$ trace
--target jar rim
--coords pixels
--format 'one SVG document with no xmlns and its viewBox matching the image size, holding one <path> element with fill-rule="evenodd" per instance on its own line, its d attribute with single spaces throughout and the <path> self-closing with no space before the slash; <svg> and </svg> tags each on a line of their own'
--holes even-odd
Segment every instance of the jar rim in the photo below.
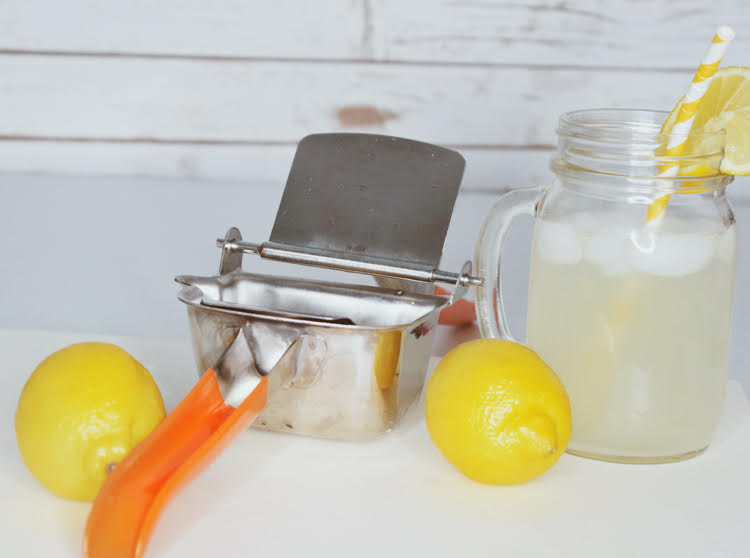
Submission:
<svg viewBox="0 0 750 558">
<path fill-rule="evenodd" d="M 579 109 L 564 113 L 559 117 L 558 134 L 579 136 L 613 140 L 620 139 L 624 141 L 631 141 L 638 138 L 649 139 L 653 141 L 666 141 L 672 134 L 661 133 L 661 127 L 671 112 L 661 110 L 620 108 L 597 108 L 593 109 Z M 725 137 L 726 131 L 722 129 L 713 132 L 693 131 L 688 133 L 688 138 L 708 138 Z"/>
<path fill-rule="evenodd" d="M 581 109 L 564 113 L 559 117 L 558 136 L 558 151 L 552 166 L 556 174 L 587 173 L 643 179 L 659 179 L 660 184 L 671 181 L 675 184 L 699 179 L 711 181 L 712 186 L 730 182 L 720 169 L 724 154 L 726 132 L 722 130 L 711 132 L 693 132 L 675 137 L 661 132 L 663 124 L 669 113 L 657 110 L 617 108 Z M 683 152 L 667 148 L 673 143 L 688 142 L 689 147 Z M 677 168 L 672 173 L 667 170 Z"/>
</svg>

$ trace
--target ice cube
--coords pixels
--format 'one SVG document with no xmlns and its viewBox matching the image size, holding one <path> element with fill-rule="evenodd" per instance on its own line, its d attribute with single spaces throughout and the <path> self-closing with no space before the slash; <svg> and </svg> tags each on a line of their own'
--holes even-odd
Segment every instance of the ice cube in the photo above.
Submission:
<svg viewBox="0 0 750 558">
<path fill-rule="evenodd" d="M 629 262 L 629 230 L 623 227 L 605 227 L 591 234 L 584 245 L 583 257 L 588 261 L 600 267 L 604 275 L 615 276 L 625 274 L 632 268 Z"/>
<path fill-rule="evenodd" d="M 574 264 L 579 262 L 582 257 L 582 248 L 580 238 L 573 226 L 564 223 L 548 222 L 538 222 L 535 231 L 537 256 L 551 263 L 560 264 Z"/>
<path fill-rule="evenodd" d="M 634 230 L 631 235 L 632 250 L 630 260 L 637 269 L 654 275 L 668 277 L 677 277 L 692 274 L 704 268 L 712 259 L 716 250 L 715 237 L 711 235 L 686 233 L 676 234 L 643 228 Z"/>
</svg>

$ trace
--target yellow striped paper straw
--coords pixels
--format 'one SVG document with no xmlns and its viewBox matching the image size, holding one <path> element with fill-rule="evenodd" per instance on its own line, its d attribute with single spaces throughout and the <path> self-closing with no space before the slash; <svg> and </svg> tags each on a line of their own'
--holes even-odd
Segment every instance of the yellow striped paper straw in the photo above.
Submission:
<svg viewBox="0 0 750 558">
<path fill-rule="evenodd" d="M 729 44 L 734 37 L 734 32 L 731 27 L 724 25 L 717 29 L 712 42 L 694 76 L 691 84 L 683 99 L 676 121 L 671 131 L 665 155 L 667 157 L 680 157 L 683 153 L 698 107 L 711 81 L 719 66 Z M 654 223 L 656 219 L 662 215 L 671 195 L 664 195 L 656 200 L 649 206 L 646 221 Z M 680 166 L 675 163 L 660 173 L 659 177 L 676 177 Z"/>
</svg>

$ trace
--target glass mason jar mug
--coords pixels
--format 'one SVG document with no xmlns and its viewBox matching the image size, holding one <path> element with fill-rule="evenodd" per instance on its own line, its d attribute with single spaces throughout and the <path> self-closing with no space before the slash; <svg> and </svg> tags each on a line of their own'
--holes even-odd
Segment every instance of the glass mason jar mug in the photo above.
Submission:
<svg viewBox="0 0 750 558">
<path fill-rule="evenodd" d="M 573 431 L 568 451 L 588 457 L 623 462 L 666 462 L 695 456 L 708 446 L 721 414 L 725 392 L 736 253 L 736 227 L 724 190 L 733 178 L 719 172 L 725 134 L 690 134 L 685 157 L 666 157 L 664 148 L 669 138 L 659 132 L 667 113 L 630 110 L 585 110 L 562 115 L 558 130 L 559 148 L 551 166 L 557 177 L 550 187 L 510 191 L 497 202 L 484 223 L 475 258 L 476 270 L 486 280 L 476 293 L 480 330 L 484 337 L 511 338 L 503 309 L 500 276 L 502 240 L 513 218 L 526 213 L 535 217 L 528 298 L 527 343 L 554 369 L 565 385 L 571 400 Z"/>
</svg>

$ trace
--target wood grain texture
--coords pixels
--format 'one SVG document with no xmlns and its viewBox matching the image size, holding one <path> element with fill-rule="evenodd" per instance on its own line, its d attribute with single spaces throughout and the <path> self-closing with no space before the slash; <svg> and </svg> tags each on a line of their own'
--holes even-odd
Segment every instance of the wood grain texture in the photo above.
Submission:
<svg viewBox="0 0 750 558">
<path fill-rule="evenodd" d="M 548 160 L 556 141 L 555 130 L 558 114 L 575 108 L 605 106 L 670 107 L 672 91 L 678 91 L 691 76 L 670 73 L 651 74 L 635 71 L 609 72 L 507 68 L 422 67 L 418 68 L 327 63 L 311 64 L 275 62 L 152 60 L 0 55 L 0 75 L 13 75 L 0 89 L 0 169 L 15 171 L 172 177 L 196 180 L 236 180 L 284 184 L 297 140 L 310 133 L 324 131 L 355 131 L 390 134 L 428 141 L 459 149 L 467 159 L 465 188 L 491 190 L 549 182 Z M 651 88 L 638 86 L 648 78 Z"/>
<path fill-rule="evenodd" d="M 660 0 L 627 3 L 589 0 L 504 2 L 497 0 L 321 0 L 312 4 L 285 0 L 217 0 L 209 4 L 196 0 L 136 0 L 124 4 L 85 0 L 54 3 L 38 0 L 6 0 L 0 6 L 0 58 L 0 169 L 37 172 L 94 173 L 283 183 L 294 144 L 307 133 L 326 131 L 364 131 L 410 137 L 459 148 L 469 160 L 465 184 L 470 189 L 491 189 L 549 181 L 547 162 L 558 115 L 570 109 L 600 106 L 670 107 L 688 82 L 694 63 L 715 23 L 728 19 L 738 27 L 750 17 L 749 0 L 725 0 L 706 6 L 698 0 L 670 3 Z M 726 60 L 731 64 L 747 44 L 741 34 Z"/>
<path fill-rule="evenodd" d="M 138 55 L 380 61 L 418 63 L 516 64 L 691 69 L 700 57 L 716 24 L 732 23 L 739 29 L 750 24 L 749 0 L 722 0 L 708 3 L 703 0 L 641 0 L 629 3 L 618 0 L 441 0 L 319 0 L 313 3 L 290 0 L 215 0 L 209 3 L 198 0 L 137 0 L 119 3 L 90 0 L 51 2 L 43 0 L 5 0 L 0 11 L 0 50 L 69 52 Z M 750 44 L 750 38 L 740 35 L 733 50 L 739 51 Z"/>
<path fill-rule="evenodd" d="M 0 141 L 0 166 L 4 171 L 56 174 L 101 175 L 144 177 L 164 177 L 198 181 L 225 181 L 251 183 L 259 188 L 280 189 L 285 185 L 296 145 L 207 145 L 195 144 L 71 142 L 37 141 Z M 547 184 L 553 178 L 548 166 L 552 151 L 545 149 L 472 149 L 460 148 L 467 162 L 462 189 L 498 192 L 508 188 Z"/>
<path fill-rule="evenodd" d="M 725 23 L 734 25 L 739 31 L 750 24 L 750 2 L 746 0 L 682 0 L 678 1 L 648 0 L 625 1 L 619 0 L 447 0 L 440 2 L 421 0 L 405 2 L 398 0 L 376 0 L 374 29 L 380 34 L 375 42 L 377 59 L 508 64 L 590 66 L 610 68 L 695 68 L 710 41 L 715 27 Z M 727 63 L 748 63 L 741 54 L 750 44 L 750 36 L 740 32 L 726 59 Z"/>
<path fill-rule="evenodd" d="M 0 5 L 0 49 L 42 51 L 85 52 L 193 56 L 356 59 L 370 56 L 369 42 L 365 33 L 366 3 L 362 0 L 317 0 L 313 3 L 294 0 L 211 0 L 133 0 L 126 2 L 105 2 L 98 0 L 72 0 L 64 2 L 51 2 L 44 0 L 5 0 Z"/>
<path fill-rule="evenodd" d="M 217 181 L 249 185 L 259 192 L 264 191 L 263 198 L 275 196 L 285 185 L 295 150 L 295 145 L 215 145 L 125 142 L 119 143 L 86 142 L 0 141 L 0 169 L 9 172 L 0 179 L 0 192 L 11 192 L 17 176 L 21 181 L 28 174 L 66 175 L 116 177 L 183 180 L 196 183 Z M 497 196 L 509 189 L 549 185 L 554 178 L 548 164 L 555 151 L 549 149 L 488 149 L 463 147 L 458 149 L 467 161 L 461 191 L 479 195 Z M 730 198 L 734 203 L 750 204 L 750 177 L 738 177 L 730 189 Z"/>
<path fill-rule="evenodd" d="M 669 109 L 690 78 L 690 73 L 606 72 L 510 68 L 373 66 L 365 64 L 157 60 L 0 55 L 0 75 L 13 77 L 0 86 L 0 136 L 7 138 L 31 137 L 116 140 L 153 139 L 164 141 L 202 141 L 224 143 L 294 143 L 312 131 L 373 131 L 428 140 L 434 143 L 472 147 L 519 147 L 555 145 L 556 120 L 561 113 L 573 109 L 603 106 Z M 354 107 L 385 115 L 380 122 L 356 122 L 342 117 L 342 111 Z"/>
</svg>

